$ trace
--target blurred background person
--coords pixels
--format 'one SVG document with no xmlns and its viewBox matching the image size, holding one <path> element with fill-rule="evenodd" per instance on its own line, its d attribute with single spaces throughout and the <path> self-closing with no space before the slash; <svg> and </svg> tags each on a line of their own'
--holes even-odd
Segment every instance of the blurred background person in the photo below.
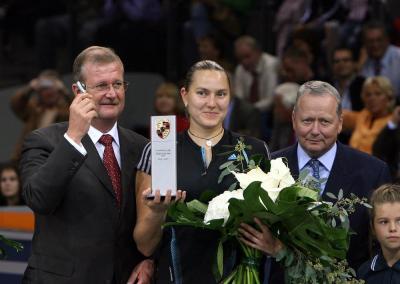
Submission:
<svg viewBox="0 0 400 284">
<path fill-rule="evenodd" d="M 173 83 L 169 82 L 165 82 L 160 85 L 157 89 L 155 95 L 154 108 L 157 115 L 176 115 L 176 126 L 177 132 L 181 132 L 189 128 L 189 121 L 185 115 L 183 103 L 179 95 L 179 91 L 177 86 Z"/>
<path fill-rule="evenodd" d="M 17 141 L 12 159 L 16 161 L 19 160 L 22 142 L 26 134 L 38 128 L 46 127 L 53 123 L 68 120 L 70 97 L 68 91 L 56 72 L 52 70 L 45 70 L 40 73 L 38 77 L 33 79 L 25 86 L 19 89 L 11 99 L 11 107 L 15 115 L 24 122 L 24 127 L 19 141 Z"/>
<path fill-rule="evenodd" d="M 263 52 L 256 39 L 250 36 L 242 36 L 237 39 L 235 43 L 235 54 L 239 64 L 236 68 L 234 78 L 235 86 L 234 90 L 237 97 L 244 99 L 251 103 L 261 111 L 265 111 L 271 108 L 273 92 L 277 84 L 278 76 L 278 66 L 279 62 L 277 58 L 270 54 Z"/>
<path fill-rule="evenodd" d="M 281 82 L 291 82 L 296 83 L 300 85 L 310 80 L 314 79 L 315 76 L 311 66 L 312 54 L 305 50 L 301 48 L 294 46 L 289 46 L 285 51 L 283 55 L 282 60 L 280 71 L 280 78 Z"/>
<path fill-rule="evenodd" d="M 377 157 L 384 161 L 388 164 L 394 181 L 400 182 L 400 131 L 400 106 L 397 106 L 394 110 L 391 118 L 385 127 L 380 133 L 376 139 L 373 148 L 373 154 Z"/>
<path fill-rule="evenodd" d="M 343 129 L 353 130 L 349 143 L 351 147 L 372 155 L 372 146 L 378 135 L 385 126 L 391 117 L 392 110 L 394 103 L 394 97 L 393 88 L 390 82 L 387 78 L 380 76 L 367 78 L 362 89 L 362 99 L 365 106 L 360 112 L 343 110 Z"/>
<path fill-rule="evenodd" d="M 224 43 L 217 35 L 213 34 L 207 34 L 207 35 L 200 37 L 197 42 L 198 51 L 200 60 L 211 60 L 216 62 L 222 66 L 228 73 L 233 73 L 234 67 L 232 63 L 228 60 L 226 55 L 224 52 L 225 48 Z"/>
<path fill-rule="evenodd" d="M 269 141 L 272 129 L 272 111 L 273 93 L 278 81 L 278 72 L 279 60 L 274 56 L 263 51 L 256 39 L 250 36 L 245 35 L 238 38 L 235 42 L 234 48 L 236 57 L 239 63 L 235 69 L 234 80 L 234 92 L 237 97 L 250 103 L 260 111 L 261 115 L 261 134 L 264 141 Z"/>
<path fill-rule="evenodd" d="M 21 187 L 19 174 L 17 168 L 13 165 L 9 164 L 3 166 L 0 171 L 0 206 L 16 206 L 24 204 L 21 194 Z"/>
<path fill-rule="evenodd" d="M 257 138 L 261 138 L 261 116 L 260 111 L 248 102 L 235 96 L 232 96 L 224 122 L 224 128 L 240 134 L 245 135 L 252 136 Z"/>
<path fill-rule="evenodd" d="M 357 74 L 356 63 L 353 55 L 353 51 L 349 48 L 345 47 L 339 47 L 334 50 L 332 58 L 332 64 L 333 85 L 338 91 L 342 97 L 342 108 L 345 109 L 358 111 L 363 108 L 363 103 L 361 97 L 361 92 L 365 77 Z"/>
<path fill-rule="evenodd" d="M 271 140 L 270 145 L 272 151 L 276 151 L 287 147 L 291 145 L 296 141 L 292 125 L 292 113 L 296 100 L 298 90 L 300 86 L 297 83 L 287 82 L 277 86 L 275 90 L 273 110 L 273 127 Z"/>
<path fill-rule="evenodd" d="M 356 111 L 360 111 L 363 107 L 363 103 L 361 97 L 361 92 L 365 77 L 357 74 L 357 64 L 355 60 L 351 49 L 343 46 L 337 48 L 333 51 L 332 62 L 331 61 L 333 79 L 332 84 L 338 91 L 342 98 L 342 108 L 347 110 Z M 338 137 L 339 141 L 345 144 L 348 144 L 350 139 L 352 130 L 343 130 Z"/>
<path fill-rule="evenodd" d="M 367 55 L 366 60 L 360 73 L 366 77 L 377 76 L 384 76 L 389 79 L 393 87 L 395 96 L 400 97 L 400 77 L 398 74 L 398 70 L 400 70 L 400 48 L 391 44 L 385 25 L 380 22 L 373 21 L 367 23 L 363 28 L 363 40 Z"/>
</svg>

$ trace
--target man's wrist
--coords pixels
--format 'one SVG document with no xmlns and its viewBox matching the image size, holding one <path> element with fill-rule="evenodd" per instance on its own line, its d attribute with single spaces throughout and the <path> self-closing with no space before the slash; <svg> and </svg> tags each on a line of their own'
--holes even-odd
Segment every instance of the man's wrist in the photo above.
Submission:
<svg viewBox="0 0 400 284">
<path fill-rule="evenodd" d="M 84 156 L 88 153 L 81 142 L 78 143 L 67 134 L 69 133 L 65 133 L 64 136 L 65 139 L 78 151 Z"/>
</svg>

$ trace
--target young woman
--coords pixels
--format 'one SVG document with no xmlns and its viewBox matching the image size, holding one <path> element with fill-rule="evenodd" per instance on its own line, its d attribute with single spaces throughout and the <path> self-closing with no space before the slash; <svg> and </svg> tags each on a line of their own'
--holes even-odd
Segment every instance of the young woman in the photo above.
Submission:
<svg viewBox="0 0 400 284">
<path fill-rule="evenodd" d="M 179 97 L 179 92 L 178 88 L 175 84 L 168 82 L 163 82 L 157 89 L 155 93 L 154 109 L 157 115 L 176 115 L 176 128 L 178 133 L 188 129 L 189 125 L 189 121 L 185 116 L 183 109 L 183 105 Z"/>
<path fill-rule="evenodd" d="M 1 169 L 0 174 L 0 206 L 13 206 L 24 205 L 21 197 L 21 189 L 19 175 L 17 170 L 15 166 L 10 165 L 6 165 Z"/>
<path fill-rule="evenodd" d="M 228 161 L 228 155 L 219 155 L 227 150 L 223 145 L 236 145 L 240 136 L 223 128 L 223 122 L 228 110 L 231 95 L 229 79 L 227 74 L 223 68 L 215 62 L 206 60 L 197 63 L 191 67 L 187 74 L 185 84 L 180 92 L 190 120 L 190 126 L 188 130 L 178 135 L 177 152 L 177 174 L 178 190 L 175 200 L 184 199 L 188 201 L 199 198 L 205 190 L 212 190 L 219 194 L 228 189 L 231 184 L 235 181 L 232 175 L 226 177 L 218 184 L 218 178 L 221 172 L 219 166 Z M 151 202 L 145 199 L 146 195 L 150 193 L 150 177 L 142 172 L 137 185 L 137 209 L 138 213 L 137 222 L 134 232 L 134 237 L 140 251 L 147 256 L 154 254 L 157 266 L 155 278 L 156 283 L 215 283 L 212 269 L 219 237 L 218 233 L 189 227 L 180 227 L 168 228 L 162 231 L 161 226 L 165 221 L 167 208 L 171 201 L 170 192 L 162 202 L 159 193 L 155 188 L 155 198 Z M 246 152 L 249 157 L 253 154 L 263 154 L 269 160 L 269 150 L 263 141 L 250 137 L 243 137 L 245 144 L 253 146 L 251 150 Z M 143 155 L 142 160 L 143 164 L 148 164 L 149 155 Z"/>
</svg>

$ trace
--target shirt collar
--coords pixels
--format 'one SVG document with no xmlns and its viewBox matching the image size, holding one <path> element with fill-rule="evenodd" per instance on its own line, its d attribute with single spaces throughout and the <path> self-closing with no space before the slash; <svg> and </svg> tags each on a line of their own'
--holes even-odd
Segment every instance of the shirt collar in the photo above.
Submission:
<svg viewBox="0 0 400 284">
<path fill-rule="evenodd" d="M 117 145 L 119 148 L 119 138 L 117 124 L 116 122 L 113 127 L 106 133 L 103 133 L 97 129 L 92 126 L 89 127 L 89 129 L 88 134 L 94 144 L 96 144 L 100 138 L 103 134 L 109 134 L 113 137 L 114 141 Z"/>
<path fill-rule="evenodd" d="M 385 260 L 383 255 L 382 252 L 379 252 L 378 254 L 373 257 L 371 262 L 370 269 L 372 271 L 379 271 L 387 269 L 394 269 L 400 272 L 400 260 L 399 260 L 391 267 L 388 266 L 386 260 Z"/>
<path fill-rule="evenodd" d="M 336 155 L 337 149 L 337 144 L 335 143 L 326 153 L 319 157 L 318 158 L 318 159 L 323 166 L 330 172 Z M 297 148 L 298 164 L 300 172 L 303 168 L 304 168 L 311 158 L 305 151 L 299 143 Z"/>
</svg>

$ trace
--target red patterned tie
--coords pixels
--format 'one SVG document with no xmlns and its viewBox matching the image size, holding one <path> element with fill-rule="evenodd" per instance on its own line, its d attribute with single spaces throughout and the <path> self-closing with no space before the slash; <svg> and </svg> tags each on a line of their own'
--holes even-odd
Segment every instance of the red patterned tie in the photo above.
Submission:
<svg viewBox="0 0 400 284">
<path fill-rule="evenodd" d="M 120 206 L 121 198 L 121 174 L 119 166 L 113 150 L 112 144 L 113 138 L 110 134 L 106 134 L 101 136 L 99 142 L 105 146 L 103 157 L 103 163 L 111 180 L 117 201 L 118 206 Z"/>
</svg>

